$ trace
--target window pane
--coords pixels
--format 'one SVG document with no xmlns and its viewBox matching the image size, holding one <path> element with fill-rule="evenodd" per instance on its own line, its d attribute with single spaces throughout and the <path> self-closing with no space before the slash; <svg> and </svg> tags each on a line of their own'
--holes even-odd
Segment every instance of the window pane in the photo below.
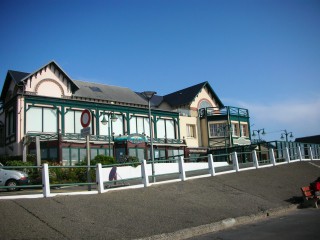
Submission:
<svg viewBox="0 0 320 240">
<path fill-rule="evenodd" d="M 90 155 L 91 159 L 91 160 L 95 158 L 97 155 L 97 149 L 91 149 L 91 157 Z"/>
<path fill-rule="evenodd" d="M 71 163 L 72 161 L 71 165 L 76 165 L 74 164 L 79 163 L 79 158 L 78 149 L 76 148 L 71 148 Z"/>
<path fill-rule="evenodd" d="M 52 160 L 56 160 L 58 157 L 58 153 L 57 155 L 58 149 L 56 148 L 50 148 L 49 151 L 51 161 Z"/>
<path fill-rule="evenodd" d="M 160 119 L 157 123 L 157 138 L 164 138 L 166 137 L 165 130 L 165 121 L 162 119 Z"/>
<path fill-rule="evenodd" d="M 79 111 L 75 111 L 75 133 L 81 133 L 81 129 L 84 127 L 82 127 L 80 119 L 81 119 L 81 113 L 83 113 Z"/>
<path fill-rule="evenodd" d="M 144 133 L 144 128 L 143 124 L 144 122 L 142 117 L 137 117 L 137 133 L 141 134 Z"/>
<path fill-rule="evenodd" d="M 42 108 L 35 107 L 31 107 L 26 113 L 26 130 L 27 132 L 31 131 L 35 131 L 42 132 Z"/>
<path fill-rule="evenodd" d="M 74 111 L 68 111 L 65 115 L 65 133 L 74 133 Z"/>
<path fill-rule="evenodd" d="M 113 127 L 112 131 L 114 132 L 115 136 L 117 136 L 121 134 L 122 135 L 124 134 L 123 129 L 123 116 L 121 115 L 116 115 L 117 119 L 118 118 L 116 122 L 113 122 L 112 127 Z"/>
<path fill-rule="evenodd" d="M 46 132 L 57 132 L 57 110 L 53 109 L 45 108 L 43 110 L 43 131 Z"/>
<path fill-rule="evenodd" d="M 70 155 L 69 148 L 62 148 L 62 157 L 63 165 L 70 165 Z"/>
<path fill-rule="evenodd" d="M 81 147 L 80 152 L 80 161 L 85 161 L 86 163 L 87 159 L 86 157 L 87 153 L 86 155 L 86 149 L 82 149 Z"/>
<path fill-rule="evenodd" d="M 146 132 L 144 132 L 148 137 L 150 134 L 149 119 L 148 118 L 144 118 L 144 131 Z"/>
<path fill-rule="evenodd" d="M 174 121 L 172 120 L 166 120 L 166 128 L 167 134 L 166 134 L 168 139 L 175 139 L 175 134 Z"/>
<path fill-rule="evenodd" d="M 137 149 L 137 155 L 139 156 L 137 156 L 140 161 L 144 159 L 145 158 L 144 153 L 144 149 Z"/>
<path fill-rule="evenodd" d="M 104 116 L 104 115 L 101 115 L 99 118 L 99 127 L 100 135 L 104 135 L 107 136 L 108 134 L 108 123 L 107 121 L 106 125 L 104 125 L 100 122 L 103 120 Z M 106 119 L 108 122 L 108 116 L 105 115 L 105 121 Z"/>
<path fill-rule="evenodd" d="M 136 149 L 134 148 L 129 148 L 129 153 L 128 151 L 129 155 L 130 156 L 137 157 L 136 154 Z"/>
<path fill-rule="evenodd" d="M 130 134 L 137 133 L 136 122 L 136 117 L 132 117 L 130 120 Z"/>
</svg>

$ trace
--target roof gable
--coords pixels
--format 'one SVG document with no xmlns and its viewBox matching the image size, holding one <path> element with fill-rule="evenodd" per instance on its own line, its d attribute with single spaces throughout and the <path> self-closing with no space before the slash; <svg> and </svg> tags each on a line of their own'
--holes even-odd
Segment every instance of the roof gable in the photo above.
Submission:
<svg viewBox="0 0 320 240">
<path fill-rule="evenodd" d="M 207 87 L 209 91 L 212 95 L 217 103 L 218 103 L 220 107 L 223 107 L 223 103 L 221 101 L 215 93 L 208 82 L 203 82 L 193 86 L 174 92 L 164 96 L 164 101 L 165 101 L 170 105 L 173 107 L 181 106 L 186 105 L 190 105 L 204 87 Z"/>
<path fill-rule="evenodd" d="M 60 73 L 63 77 L 65 79 L 70 83 L 72 92 L 74 92 L 80 88 L 75 84 L 75 83 L 65 72 L 55 61 L 52 61 L 50 62 L 34 72 L 26 76 L 22 79 L 21 78 L 21 82 L 25 82 L 32 78 L 32 77 L 38 75 L 36 74 L 40 73 L 48 68 L 51 69 L 53 66 L 54 71 L 58 70 L 60 76 Z"/>
</svg>

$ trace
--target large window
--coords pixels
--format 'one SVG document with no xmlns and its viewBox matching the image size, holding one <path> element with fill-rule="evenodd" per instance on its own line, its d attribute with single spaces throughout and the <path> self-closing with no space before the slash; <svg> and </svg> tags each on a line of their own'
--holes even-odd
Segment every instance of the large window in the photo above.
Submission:
<svg viewBox="0 0 320 240">
<path fill-rule="evenodd" d="M 144 156 L 145 150 L 142 148 L 129 148 L 129 156 L 136 157 L 141 161 L 141 160 L 145 159 L 145 154 Z"/>
<path fill-rule="evenodd" d="M 65 133 L 81 133 L 82 126 L 80 121 L 82 112 L 81 111 L 69 110 L 65 115 Z M 91 122 L 90 125 L 89 127 L 91 127 Z"/>
<path fill-rule="evenodd" d="M 158 138 L 175 139 L 175 125 L 174 120 L 164 119 L 159 119 L 157 123 L 157 136 Z"/>
<path fill-rule="evenodd" d="M 124 127 L 123 120 L 123 116 L 121 115 L 115 115 L 117 118 L 117 120 L 113 122 L 110 118 L 110 123 L 111 121 L 110 130 L 110 134 L 111 136 L 113 132 L 116 135 L 114 136 L 122 135 L 124 134 L 123 125 Z M 104 125 L 100 122 L 102 121 L 104 116 L 103 117 L 103 113 L 99 118 L 99 127 L 100 135 L 104 135 L 108 136 L 109 135 L 108 130 L 109 132 L 109 121 L 108 116 L 106 113 L 105 118 L 108 122 Z M 110 117 L 111 119 L 111 114 Z"/>
<path fill-rule="evenodd" d="M 227 133 L 229 132 L 228 125 L 225 123 L 213 123 L 209 124 L 209 137 L 222 137 L 230 135 Z"/>
<path fill-rule="evenodd" d="M 57 111 L 56 109 L 41 107 L 31 107 L 26 113 L 26 131 L 29 132 L 57 132 L 57 124 L 58 126 L 57 117 Z"/>
<path fill-rule="evenodd" d="M 130 120 L 130 132 L 131 134 L 136 133 L 143 134 L 143 133 L 149 136 L 150 134 L 149 119 L 146 117 L 141 117 L 133 116 Z"/>
</svg>

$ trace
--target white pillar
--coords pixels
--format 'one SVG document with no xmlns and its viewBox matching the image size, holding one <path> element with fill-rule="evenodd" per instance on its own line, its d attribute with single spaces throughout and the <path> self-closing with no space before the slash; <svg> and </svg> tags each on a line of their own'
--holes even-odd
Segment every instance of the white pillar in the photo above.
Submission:
<svg viewBox="0 0 320 240">
<path fill-rule="evenodd" d="M 253 161 L 254 165 L 256 168 L 257 170 L 259 168 L 259 164 L 257 156 L 257 154 L 256 150 L 253 150 L 252 153 Z"/>
<path fill-rule="evenodd" d="M 49 173 L 48 164 L 46 163 L 44 163 L 42 169 L 42 183 L 43 193 L 44 197 L 50 197 L 50 190 Z"/>
<path fill-rule="evenodd" d="M 36 154 L 37 162 L 37 166 L 40 166 L 41 164 L 41 156 L 40 141 L 40 136 L 36 136 Z"/>
<path fill-rule="evenodd" d="M 185 171 L 184 166 L 184 160 L 183 156 L 180 156 L 178 161 L 179 167 L 179 179 L 180 177 L 181 181 L 185 181 L 186 179 Z"/>
<path fill-rule="evenodd" d="M 271 148 L 269 149 L 270 161 L 273 166 L 276 166 L 276 161 L 274 153 L 274 150 Z"/>
<path fill-rule="evenodd" d="M 234 170 L 236 170 L 237 172 L 241 169 L 239 169 L 239 165 L 238 161 L 237 152 L 233 152 L 231 156 L 232 156 L 233 166 Z"/>
<path fill-rule="evenodd" d="M 209 154 L 208 156 L 208 160 L 209 174 L 211 174 L 211 176 L 215 176 L 215 170 L 214 165 L 213 158 L 212 154 Z"/>
<path fill-rule="evenodd" d="M 102 193 L 104 190 L 104 184 L 102 176 L 102 167 L 101 163 L 98 163 L 96 167 L 96 183 L 97 185 L 98 193 Z"/>
<path fill-rule="evenodd" d="M 290 163 L 290 156 L 288 147 L 286 147 L 285 150 L 285 158 L 287 163 Z"/>
<path fill-rule="evenodd" d="M 148 175 L 146 169 L 147 165 L 146 160 L 142 160 L 141 163 L 141 172 L 142 182 L 144 185 L 144 187 L 148 187 L 149 185 L 149 180 Z"/>
<path fill-rule="evenodd" d="M 301 162 L 302 160 L 302 155 L 300 146 L 298 146 L 298 155 Z"/>
</svg>

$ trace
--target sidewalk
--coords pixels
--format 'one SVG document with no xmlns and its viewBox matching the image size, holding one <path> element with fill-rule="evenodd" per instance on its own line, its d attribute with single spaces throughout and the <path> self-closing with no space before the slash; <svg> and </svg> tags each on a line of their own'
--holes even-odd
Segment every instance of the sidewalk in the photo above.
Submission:
<svg viewBox="0 0 320 240">
<path fill-rule="evenodd" d="M 0 219 L 5 219 L 0 226 L 0 239 L 32 239 L 36 238 L 59 239 L 135 239 L 139 238 L 158 239 L 181 239 L 204 233 L 224 220 L 225 226 L 238 221 L 275 214 L 279 211 L 284 211 L 296 208 L 301 198 L 300 186 L 305 186 L 320 176 L 320 162 L 297 162 L 273 167 L 247 171 L 181 182 L 157 185 L 146 188 L 123 190 L 92 195 L 62 196 L 50 198 L 7 200 L 0 200 Z"/>
</svg>

